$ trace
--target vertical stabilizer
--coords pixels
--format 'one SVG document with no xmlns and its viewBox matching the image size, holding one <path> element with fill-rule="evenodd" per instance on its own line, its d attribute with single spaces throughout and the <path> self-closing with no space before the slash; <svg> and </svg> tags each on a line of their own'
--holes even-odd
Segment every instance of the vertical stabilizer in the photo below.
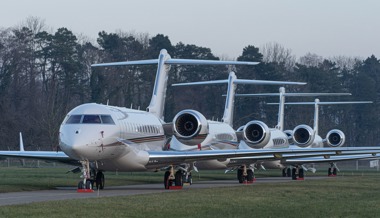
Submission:
<svg viewBox="0 0 380 218">
<path fill-rule="evenodd" d="M 236 84 L 234 84 L 234 82 L 237 78 L 234 72 L 230 72 L 228 80 L 228 86 L 226 100 L 225 104 L 224 113 L 222 120 L 225 124 L 226 123 L 232 127 L 233 125 L 233 119 L 235 95 L 236 88 Z"/>
<path fill-rule="evenodd" d="M 147 108 L 147 111 L 153 114 L 159 118 L 163 120 L 164 104 L 165 102 L 167 85 L 168 75 L 170 69 L 170 65 L 165 64 L 165 61 L 169 60 L 171 58 L 170 56 L 165 49 L 162 49 L 159 56 L 158 61 L 158 65 L 155 80 L 153 92 L 150 104 Z"/>
<path fill-rule="evenodd" d="M 23 141 L 22 134 L 20 131 L 19 136 L 19 141 L 20 151 L 23 152 L 24 150 L 24 146 Z"/>
<path fill-rule="evenodd" d="M 315 105 L 314 118 L 314 124 L 313 128 L 316 135 L 318 135 L 319 119 L 319 104 L 320 100 L 317 98 L 315 99 L 315 103 L 314 107 Z"/>
<path fill-rule="evenodd" d="M 283 131 L 284 127 L 284 113 L 285 95 L 285 89 L 284 87 L 280 87 L 279 90 L 279 107 L 278 122 L 276 126 L 276 129 L 280 129 L 278 130 Z"/>
</svg>

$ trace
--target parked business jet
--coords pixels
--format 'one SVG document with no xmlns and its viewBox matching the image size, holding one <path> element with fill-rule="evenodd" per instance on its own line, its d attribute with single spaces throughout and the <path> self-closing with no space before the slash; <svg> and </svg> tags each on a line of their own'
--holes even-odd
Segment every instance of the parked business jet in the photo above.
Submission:
<svg viewBox="0 0 380 218">
<path fill-rule="evenodd" d="M 287 96 L 283 87 L 280 88 L 280 93 L 274 93 L 280 97 L 280 101 L 278 123 L 275 128 L 269 128 L 264 122 L 255 120 L 248 123 L 237 130 L 237 133 L 239 141 L 238 149 L 274 149 L 289 148 L 288 135 L 283 130 L 284 110 L 285 96 Z M 183 83 L 173 84 L 173 86 L 207 85 L 220 84 L 228 84 L 224 113 L 222 121 L 228 124 L 232 127 L 233 119 L 233 113 L 235 92 L 237 84 L 270 84 L 270 82 L 258 83 L 254 80 L 244 80 L 238 79 L 232 71 L 229 76 L 228 80 L 221 80 L 207 81 Z M 197 162 L 198 168 L 206 168 L 212 166 L 216 167 L 216 164 L 219 164 L 220 168 L 228 168 L 237 169 L 237 177 L 240 183 L 244 181 L 251 182 L 254 180 L 254 166 L 259 160 L 256 158 L 245 157 L 243 158 L 232 158 L 221 163 L 214 160 L 215 165 L 211 164 L 210 161 L 201 161 Z M 351 95 L 348 93 L 289 93 L 288 97 L 297 95 L 300 96 Z M 268 161 L 263 157 L 263 159 L 259 161 L 260 165 L 266 163 L 267 166 L 284 169 L 286 167 L 281 164 L 280 160 Z M 287 158 L 292 159 L 289 155 Z M 236 96 L 240 96 L 237 93 Z"/>
<path fill-rule="evenodd" d="M 289 149 L 279 150 L 267 149 L 255 150 L 251 149 L 235 150 L 228 149 L 224 150 L 189 151 L 163 151 L 161 147 L 165 146 L 166 137 L 173 135 L 187 144 L 199 144 L 209 135 L 209 127 L 203 115 L 193 110 L 186 110 L 179 112 L 172 122 L 168 124 L 163 122 L 163 107 L 170 64 L 217 64 L 230 65 L 234 64 L 253 65 L 259 64 L 255 62 L 217 61 L 172 59 L 165 49 L 161 51 L 158 59 L 151 60 L 96 64 L 92 67 L 146 64 L 158 64 L 151 102 L 146 111 L 135 110 L 126 108 L 92 103 L 83 104 L 76 107 L 69 112 L 60 127 L 59 145 L 63 152 L 45 151 L 0 151 L 0 157 L 27 158 L 62 162 L 82 166 L 83 179 L 78 184 L 78 189 L 91 189 L 95 181 L 98 188 L 104 188 L 104 171 L 156 171 L 162 169 L 166 169 L 164 180 L 165 189 L 173 184 L 181 185 L 182 181 L 181 174 L 173 171 L 180 168 L 181 164 L 204 160 L 223 159 L 241 157 L 253 157 L 270 156 L 274 159 L 283 155 L 290 155 L 302 157 L 315 153 L 319 155 L 339 155 L 348 152 L 364 152 L 368 154 L 377 154 L 380 150 L 372 147 L 360 148 L 338 148 L 328 149 L 322 148 L 298 149 Z"/>
<path fill-rule="evenodd" d="M 287 132 L 292 135 L 292 140 L 295 146 L 298 146 L 306 148 L 320 148 L 328 146 L 329 147 L 341 147 L 345 142 L 345 134 L 341 130 L 337 129 L 330 130 L 326 135 L 324 139 L 319 135 L 319 105 L 335 105 L 358 104 L 363 104 L 374 103 L 371 101 L 353 101 L 331 102 L 321 102 L 318 98 L 313 102 L 286 102 L 285 105 L 314 105 L 314 121 L 313 128 L 307 125 L 299 125 L 292 130 Z M 323 162 L 330 162 L 330 167 L 328 170 L 328 175 L 337 175 L 337 168 L 335 162 L 340 159 L 336 157 L 334 162 L 332 161 L 324 160 L 316 161 L 316 158 L 313 158 L 315 162 L 312 163 Z M 299 160 L 292 163 L 297 163 L 293 169 L 292 176 L 294 180 L 296 174 L 301 174 L 303 177 L 303 171 L 304 167 L 300 168 L 298 167 L 300 162 Z M 287 171 L 283 170 L 283 175 L 291 176 L 287 167 Z M 341 156 L 342 160 L 347 160 L 347 157 L 342 157 Z M 279 103 L 269 103 L 268 104 L 276 105 Z M 286 162 L 290 164 L 290 161 Z"/>
</svg>

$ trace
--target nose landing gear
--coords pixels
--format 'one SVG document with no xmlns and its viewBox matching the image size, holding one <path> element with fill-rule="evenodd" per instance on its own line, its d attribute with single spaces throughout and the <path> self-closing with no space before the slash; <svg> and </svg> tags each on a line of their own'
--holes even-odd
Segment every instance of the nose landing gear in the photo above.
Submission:
<svg viewBox="0 0 380 218">
<path fill-rule="evenodd" d="M 79 181 L 77 188 L 77 192 L 85 193 L 89 193 L 94 192 L 93 187 L 94 189 L 94 184 L 96 184 L 96 188 L 99 189 L 104 189 L 105 180 L 104 175 L 102 171 L 97 171 L 95 166 L 91 167 L 90 166 L 90 162 L 88 161 L 81 161 L 82 167 L 82 173 L 81 178 L 82 176 L 83 180 Z"/>
</svg>

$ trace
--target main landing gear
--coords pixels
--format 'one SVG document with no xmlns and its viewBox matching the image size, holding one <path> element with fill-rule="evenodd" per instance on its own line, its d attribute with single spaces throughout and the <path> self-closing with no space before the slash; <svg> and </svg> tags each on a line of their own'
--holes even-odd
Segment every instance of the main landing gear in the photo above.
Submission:
<svg viewBox="0 0 380 218">
<path fill-rule="evenodd" d="M 164 177 L 164 185 L 165 189 L 182 189 L 184 183 L 190 184 L 191 186 L 192 182 L 192 177 L 191 172 L 183 168 L 178 169 L 175 173 L 175 171 L 173 166 L 172 166 L 165 172 Z"/>
<path fill-rule="evenodd" d="M 292 180 L 304 180 L 304 168 L 302 166 L 298 166 L 298 165 L 291 168 L 289 167 L 285 167 L 287 168 L 282 169 L 282 176 L 285 177 L 292 177 Z"/>
<path fill-rule="evenodd" d="M 237 169 L 237 178 L 240 184 L 241 183 L 253 183 L 255 181 L 254 170 L 250 168 L 247 169 L 247 167 L 245 164 Z"/>
<path fill-rule="evenodd" d="M 287 168 L 282 169 L 282 176 L 285 177 L 292 177 L 292 169 L 289 167 L 285 167 Z"/>
<path fill-rule="evenodd" d="M 304 180 L 304 168 L 303 170 L 302 166 L 298 166 L 298 165 L 292 169 L 292 179 L 295 180 Z"/>
<path fill-rule="evenodd" d="M 335 164 L 336 163 L 330 163 L 330 167 L 328 169 L 328 175 L 329 177 L 333 177 L 337 176 L 337 172 L 338 170 Z"/>
<path fill-rule="evenodd" d="M 82 167 L 82 176 L 83 180 L 79 181 L 77 188 L 78 188 L 77 191 L 80 192 L 93 192 L 94 185 L 95 183 L 96 188 L 99 189 L 104 189 L 105 183 L 105 179 L 104 175 L 102 171 L 97 171 L 95 166 L 90 166 L 90 162 L 88 161 L 81 161 Z"/>
</svg>

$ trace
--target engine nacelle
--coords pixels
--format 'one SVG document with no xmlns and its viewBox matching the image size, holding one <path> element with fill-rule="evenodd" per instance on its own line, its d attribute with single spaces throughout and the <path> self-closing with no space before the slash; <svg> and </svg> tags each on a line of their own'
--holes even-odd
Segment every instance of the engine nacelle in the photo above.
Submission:
<svg viewBox="0 0 380 218">
<path fill-rule="evenodd" d="M 242 136 L 247 145 L 253 148 L 261 148 L 265 146 L 269 141 L 271 137 L 271 135 L 270 131 L 268 127 L 264 122 L 258 121 L 251 121 L 246 124 L 242 130 Z"/>
<path fill-rule="evenodd" d="M 176 114 L 173 120 L 173 126 L 174 134 L 181 143 L 188 145 L 197 145 L 203 142 L 207 136 L 209 132 L 208 123 L 207 119 L 199 112 L 194 110 L 183 110 Z"/>
<path fill-rule="evenodd" d="M 345 135 L 342 131 L 337 129 L 333 129 L 328 132 L 326 136 L 326 142 L 328 146 L 333 147 L 338 147 L 342 146 L 345 142 Z"/>
<path fill-rule="evenodd" d="M 293 131 L 293 140 L 294 144 L 300 147 L 307 147 L 313 143 L 315 137 L 315 133 L 313 129 L 310 126 L 306 125 L 300 125 L 296 127 L 295 128 Z"/>
</svg>

